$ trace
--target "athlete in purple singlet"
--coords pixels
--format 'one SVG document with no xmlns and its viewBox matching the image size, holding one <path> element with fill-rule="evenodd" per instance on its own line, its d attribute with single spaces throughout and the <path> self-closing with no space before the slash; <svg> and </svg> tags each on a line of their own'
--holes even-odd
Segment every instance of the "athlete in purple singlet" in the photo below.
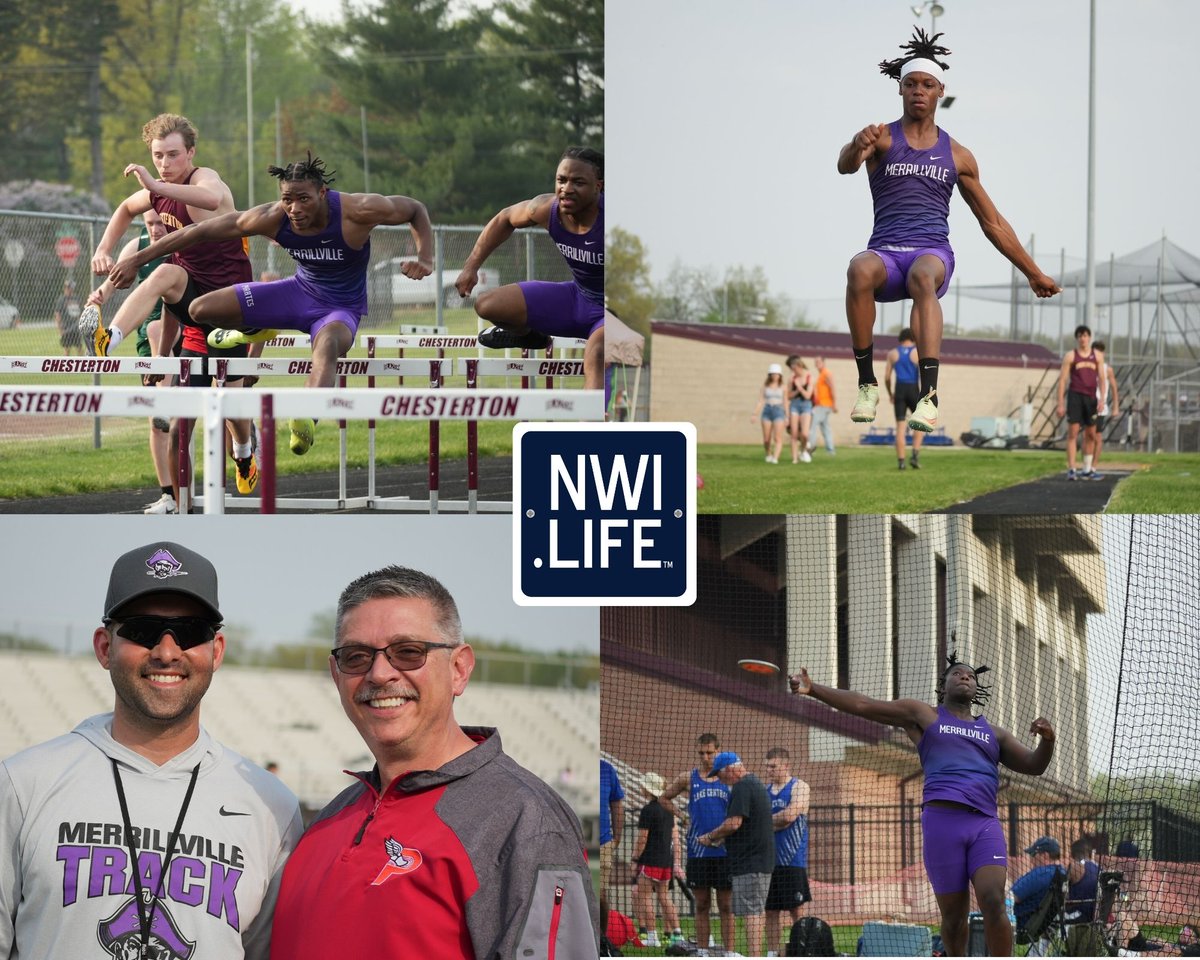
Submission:
<svg viewBox="0 0 1200 960">
<path fill-rule="evenodd" d="M 416 260 L 404 260 L 400 271 L 413 280 L 432 273 L 433 238 L 425 205 L 409 197 L 338 193 L 327 188 L 332 181 L 319 157 L 267 170 L 280 181 L 280 199 L 243 212 L 234 211 L 174 233 L 115 265 L 110 276 L 119 287 L 130 281 L 140 263 L 201 242 L 255 235 L 267 236 L 289 252 L 298 265 L 295 276 L 275 281 L 241 283 L 205 294 L 193 302 L 190 315 L 196 322 L 216 328 L 208 337 L 209 346 L 222 348 L 273 339 L 277 327 L 301 331 L 312 336 L 313 365 L 306 386 L 329 387 L 335 384 L 337 360 L 352 347 L 359 319 L 367 313 L 366 272 L 370 257 L 369 235 L 374 226 L 409 224 L 416 244 Z M 310 419 L 290 419 L 292 452 L 303 455 L 312 446 L 315 424 Z"/>
<path fill-rule="evenodd" d="M 603 155 L 586 147 L 570 147 L 564 153 L 557 168 L 555 191 L 502 209 L 484 228 L 454 285 L 462 297 L 468 296 L 478 282 L 478 271 L 489 255 L 512 235 L 515 229 L 537 225 L 545 226 L 575 278 L 565 283 L 526 281 L 506 285 L 480 295 L 475 304 L 476 314 L 497 326 L 483 331 L 478 340 L 485 347 L 539 349 L 546 346 L 550 335 L 585 339 L 584 374 L 586 390 L 603 388 L 604 267 L 603 186 Z"/>
<path fill-rule="evenodd" d="M 950 53 L 918 28 L 912 41 L 901 46 L 906 56 L 879 64 L 883 74 L 899 81 L 904 115 L 893 123 L 867 126 L 839 151 L 837 172 L 851 175 L 866 163 L 874 203 L 875 225 L 867 250 L 856 255 L 848 268 L 846 302 L 848 319 L 859 376 L 858 397 L 850 418 L 857 422 L 874 422 L 880 390 L 873 369 L 873 332 L 876 316 L 875 303 L 912 298 L 911 325 L 915 332 L 920 368 L 920 400 L 906 422 L 912 429 L 930 433 L 937 425 L 938 398 L 936 393 L 943 318 L 939 299 L 947 290 L 955 264 L 948 236 L 949 199 L 956 184 L 989 240 L 1026 276 L 1037 297 L 1049 297 L 1060 291 L 1054 280 L 1041 272 L 982 187 L 974 156 L 934 123 L 935 108 L 944 94 L 943 73 L 949 66 L 936 58 Z"/>
<path fill-rule="evenodd" d="M 903 729 L 916 747 L 925 776 L 922 816 L 924 862 L 941 914 L 941 933 L 948 956 L 966 956 L 970 883 L 982 913 L 989 956 L 1011 956 L 1013 931 L 1005 912 L 1006 848 L 997 813 L 998 764 L 1027 775 L 1041 775 L 1051 763 L 1055 734 L 1049 722 L 1041 716 L 1032 722 L 1029 732 L 1042 738 L 1034 751 L 1026 748 L 1010 733 L 973 714 L 972 704 L 984 704 L 990 690 L 980 686 L 976 677 L 988 669 L 958 662 L 953 651 L 937 686 L 939 707 L 916 700 L 877 701 L 859 693 L 813 684 L 804 668 L 789 679 L 793 694 L 807 694 L 843 712 Z"/>
</svg>

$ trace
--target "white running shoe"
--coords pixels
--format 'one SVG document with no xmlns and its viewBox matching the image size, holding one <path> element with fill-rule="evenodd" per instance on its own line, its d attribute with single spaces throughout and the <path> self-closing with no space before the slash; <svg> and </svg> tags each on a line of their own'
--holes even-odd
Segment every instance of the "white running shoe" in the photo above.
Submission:
<svg viewBox="0 0 1200 960">
<path fill-rule="evenodd" d="M 147 515 L 172 515 L 177 513 L 177 504 L 172 494 L 167 493 L 163 493 L 158 500 L 148 505 L 143 512 Z"/>
<path fill-rule="evenodd" d="M 651 930 L 644 937 L 640 937 L 641 942 L 644 947 L 652 947 L 656 948 L 662 946 L 662 944 L 656 930 Z"/>
<path fill-rule="evenodd" d="M 927 433 L 932 431 L 937 427 L 938 413 L 938 408 L 933 401 L 936 396 L 936 390 L 931 389 L 925 396 L 921 398 L 907 420 L 907 424 L 911 429 Z"/>
<path fill-rule="evenodd" d="M 812 463 L 812 456 L 806 449 L 801 455 L 800 460 L 804 463 Z"/>
<path fill-rule="evenodd" d="M 868 384 L 859 384 L 857 399 L 851 413 L 851 421 L 865 423 L 873 422 L 876 417 L 876 409 L 879 399 L 879 389 L 878 384 Z"/>
</svg>

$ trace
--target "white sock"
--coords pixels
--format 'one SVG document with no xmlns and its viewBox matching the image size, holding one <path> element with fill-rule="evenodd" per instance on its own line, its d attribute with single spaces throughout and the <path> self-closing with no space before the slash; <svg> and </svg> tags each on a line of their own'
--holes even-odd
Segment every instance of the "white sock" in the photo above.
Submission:
<svg viewBox="0 0 1200 960">
<path fill-rule="evenodd" d="M 124 338 L 125 334 L 115 325 L 109 329 L 110 339 L 109 350 L 115 349 Z"/>
<path fill-rule="evenodd" d="M 252 446 L 251 442 L 239 443 L 235 441 L 232 445 L 233 457 L 236 459 L 242 459 L 251 456 L 252 450 Z"/>
<path fill-rule="evenodd" d="M 1084 463 L 1084 472 L 1092 472 L 1093 455 L 1085 455 L 1083 459 Z"/>
</svg>

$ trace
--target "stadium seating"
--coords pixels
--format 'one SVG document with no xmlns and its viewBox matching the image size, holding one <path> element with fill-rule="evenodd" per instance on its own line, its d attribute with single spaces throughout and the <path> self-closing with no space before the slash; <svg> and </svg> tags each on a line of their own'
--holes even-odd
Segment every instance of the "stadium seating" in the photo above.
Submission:
<svg viewBox="0 0 1200 960">
<path fill-rule="evenodd" d="M 216 739 L 260 764 L 277 761 L 280 775 L 309 808 L 321 806 L 351 782 L 342 771 L 369 769 L 374 761 L 343 711 L 336 689 L 326 673 L 223 665 L 203 702 L 202 723 Z M 554 689 L 472 682 L 454 708 L 461 724 L 499 727 L 506 752 L 561 792 L 581 817 L 598 810 L 599 696 L 597 690 Z M 67 732 L 85 717 L 111 711 L 114 695 L 110 681 L 92 657 L 70 658 L 55 654 L 3 650 L 0 661 L 0 758 Z M 571 770 L 570 782 L 564 782 L 564 770 Z"/>
</svg>

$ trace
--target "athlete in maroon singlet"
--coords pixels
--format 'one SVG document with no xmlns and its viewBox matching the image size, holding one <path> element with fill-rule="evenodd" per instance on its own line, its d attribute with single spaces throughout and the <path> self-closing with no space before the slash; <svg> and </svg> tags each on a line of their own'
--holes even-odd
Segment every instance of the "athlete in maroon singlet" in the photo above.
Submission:
<svg viewBox="0 0 1200 960">
<path fill-rule="evenodd" d="M 143 127 L 143 140 L 149 147 L 159 179 L 140 164 L 128 164 L 124 175 L 134 175 L 143 187 L 117 206 L 91 260 L 93 273 L 107 276 L 114 264 L 112 254 L 134 218 L 154 208 L 169 232 L 234 210 L 232 193 L 214 169 L 194 166 L 196 131 L 188 119 L 179 115 L 161 114 Z M 160 327 L 159 355 L 168 355 L 181 323 L 185 326 L 181 355 L 207 357 L 206 331 L 192 324 L 187 309 L 196 296 L 232 283 L 252 280 L 252 269 L 242 241 L 207 244 L 174 257 L 139 284 L 121 306 L 107 329 L 101 324 L 98 310 L 85 310 L 79 321 L 85 344 L 94 355 L 106 356 L 147 317 L 160 297 L 166 307 Z M 227 420 L 232 439 L 238 492 L 248 495 L 257 487 L 258 473 L 252 454 L 250 420 Z M 179 502 L 177 483 L 178 438 L 177 423 L 171 426 L 171 475 L 176 478 L 175 499 Z M 193 385 L 207 386 L 211 380 L 205 375 L 192 379 Z"/>
<path fill-rule="evenodd" d="M 1100 475 L 1092 470 L 1092 453 L 1096 438 L 1097 394 L 1099 361 L 1091 345 L 1092 335 L 1089 327 L 1081 324 L 1074 331 L 1077 346 L 1064 356 L 1059 376 L 1057 413 L 1060 418 L 1066 416 L 1068 421 L 1067 448 L 1068 480 L 1085 479 L 1100 479 Z M 1084 430 L 1084 467 L 1082 471 L 1076 471 L 1077 440 L 1081 426 Z"/>
</svg>

